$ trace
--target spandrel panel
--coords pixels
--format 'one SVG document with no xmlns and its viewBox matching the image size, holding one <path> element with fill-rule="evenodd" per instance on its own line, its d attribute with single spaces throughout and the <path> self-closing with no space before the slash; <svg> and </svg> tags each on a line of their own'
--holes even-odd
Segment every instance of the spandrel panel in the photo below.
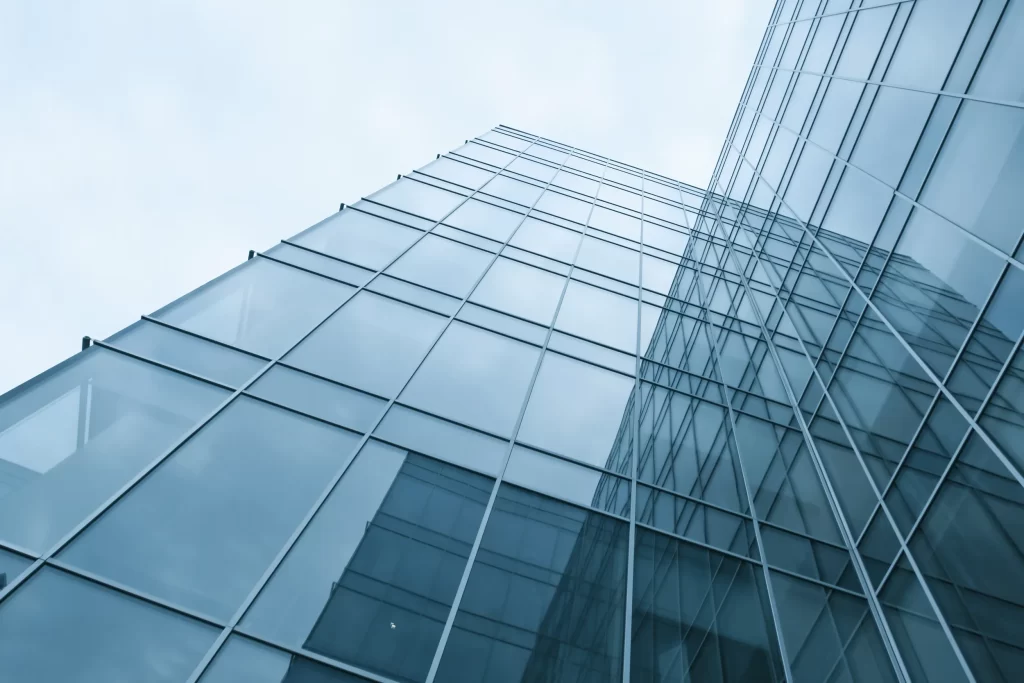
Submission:
<svg viewBox="0 0 1024 683">
<path fill-rule="evenodd" d="M 0 538 L 42 554 L 231 395 L 227 391 L 106 349 L 92 347 L 52 372 L 2 397 L 0 410 Z"/>
<path fill-rule="evenodd" d="M 428 235 L 407 252 L 386 270 L 388 274 L 461 298 L 465 296 L 486 268 L 492 257 L 489 253 L 440 237 Z"/>
<path fill-rule="evenodd" d="M 398 399 L 403 403 L 505 437 L 511 436 L 540 352 L 538 348 L 459 322 L 453 322 L 440 338 Z"/>
<path fill-rule="evenodd" d="M 361 292 L 285 358 L 287 363 L 308 371 L 388 398 L 398 392 L 414 370 L 444 326 L 445 318 L 415 307 L 367 292 Z"/>
<path fill-rule="evenodd" d="M 292 241 L 308 248 L 375 270 L 382 269 L 424 234 L 418 230 L 350 208 L 335 215 L 295 237 Z"/>
<path fill-rule="evenodd" d="M 45 566 L 0 605 L 0 678 L 7 681 L 74 681 L 84 683 L 108 683 L 112 681 L 152 681 L 156 683 L 179 683 L 188 677 L 217 637 L 219 630 L 143 601 Z"/>
<path fill-rule="evenodd" d="M 465 196 L 441 189 L 408 178 L 404 178 L 367 197 L 374 201 L 434 221 L 439 221 L 465 200 Z"/>
<path fill-rule="evenodd" d="M 254 633 L 403 681 L 421 681 L 425 679 L 494 483 L 489 478 L 420 455 L 372 441 L 364 447 L 242 620 L 242 627 Z"/>
<path fill-rule="evenodd" d="M 110 338 L 106 341 L 116 347 L 145 358 L 151 359 L 230 386 L 239 387 L 252 377 L 266 364 L 265 360 L 224 347 L 149 321 L 142 320 Z"/>
<path fill-rule="evenodd" d="M 64 561 L 131 587 L 224 620 L 230 618 L 358 442 L 358 435 L 251 399 L 239 398 L 75 539 L 59 556 Z"/>
<path fill-rule="evenodd" d="M 619 444 L 628 438 L 630 414 L 627 407 L 634 381 L 617 373 L 549 352 L 544 358 L 518 434 L 518 440 L 601 467 L 617 471 Z"/>
<path fill-rule="evenodd" d="M 591 512 L 505 484 L 498 494 L 435 680 L 449 682 L 472 680 L 490 681 L 583 680 L 601 683 L 621 681 L 628 535 L 628 523 L 595 512 Z"/>
</svg>

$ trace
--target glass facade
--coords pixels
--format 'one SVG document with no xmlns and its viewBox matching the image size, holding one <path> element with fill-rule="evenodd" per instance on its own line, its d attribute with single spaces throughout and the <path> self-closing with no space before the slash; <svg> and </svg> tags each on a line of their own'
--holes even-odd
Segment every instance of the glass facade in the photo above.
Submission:
<svg viewBox="0 0 1024 683">
<path fill-rule="evenodd" d="M 1010 205 L 1024 183 L 1024 0 L 782 0 L 776 5 L 708 188 L 686 184 L 507 126 L 488 131 L 0 397 L 0 679 L 21 681 L 488 682 L 1016 682 L 1024 669 L 1024 405 L 1024 223 Z"/>
</svg>

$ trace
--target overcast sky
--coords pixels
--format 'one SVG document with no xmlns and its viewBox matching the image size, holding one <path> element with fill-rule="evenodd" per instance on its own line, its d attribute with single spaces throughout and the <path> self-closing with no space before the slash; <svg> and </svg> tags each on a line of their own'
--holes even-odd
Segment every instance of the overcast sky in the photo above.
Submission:
<svg viewBox="0 0 1024 683">
<path fill-rule="evenodd" d="M 398 0 L 264 2 L 215 0 L 88 0 L 57 3 L 5 0 L 0 9 L 0 393 L 78 351 L 81 336 L 105 337 L 242 261 L 249 249 L 263 250 L 348 204 L 501 122 L 702 186 L 707 183 L 773 3 L 768 0 L 678 0 L 674 2 L 560 2 L 521 0 L 504 4 Z"/>
</svg>

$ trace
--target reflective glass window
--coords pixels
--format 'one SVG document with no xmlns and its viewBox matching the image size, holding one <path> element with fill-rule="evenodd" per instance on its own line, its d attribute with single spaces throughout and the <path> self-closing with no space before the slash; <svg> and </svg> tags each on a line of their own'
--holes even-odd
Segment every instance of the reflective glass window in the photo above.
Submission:
<svg viewBox="0 0 1024 683">
<path fill-rule="evenodd" d="M 835 70 L 835 74 L 846 78 L 864 79 L 868 78 L 895 13 L 895 8 L 890 6 L 858 12 L 853 16 L 854 22 L 849 33 L 841 56 Z"/>
<path fill-rule="evenodd" d="M 217 637 L 219 630 L 164 609 L 45 566 L 0 605 L 0 678 L 6 681 L 74 681 L 84 683 L 109 683 L 113 681 L 152 681 L 158 683 L 179 683 L 188 677 Z"/>
<path fill-rule="evenodd" d="M 670 229 L 662 226 L 647 222 L 644 226 L 643 241 L 645 245 L 657 248 L 670 253 L 681 255 L 685 253 L 686 246 L 689 240 L 688 234 Z"/>
<path fill-rule="evenodd" d="M 384 268 L 422 235 L 420 231 L 352 209 L 336 214 L 293 239 L 295 243 L 374 270 Z"/>
<path fill-rule="evenodd" d="M 358 287 L 371 279 L 375 271 L 358 266 L 303 248 L 297 247 L 287 243 L 279 243 L 260 255 L 281 261 Z"/>
<path fill-rule="evenodd" d="M 491 267 L 469 300 L 488 306 L 537 322 L 546 326 L 550 324 L 563 288 L 565 278 L 506 258 L 499 258 Z"/>
<path fill-rule="evenodd" d="M 59 556 L 67 562 L 143 591 L 221 619 L 230 618 L 356 444 L 359 436 L 251 399 L 239 398 L 73 541 Z"/>
<path fill-rule="evenodd" d="M 593 197 L 597 192 L 600 184 L 595 180 L 587 178 L 572 172 L 563 170 L 559 172 L 551 182 L 554 185 L 577 192 L 584 196 Z"/>
<path fill-rule="evenodd" d="M 505 176 L 499 174 L 482 189 L 483 192 L 515 202 L 527 207 L 532 207 L 543 191 L 543 188 Z"/>
<path fill-rule="evenodd" d="M 281 365 L 275 365 L 248 389 L 249 393 L 358 431 L 368 431 L 385 405 L 384 400 Z"/>
<path fill-rule="evenodd" d="M 520 157 L 516 159 L 507 167 L 509 171 L 512 171 L 533 179 L 546 183 L 552 179 L 556 172 L 556 168 Z"/>
<path fill-rule="evenodd" d="M 885 82 L 932 90 L 941 89 L 977 8 L 979 0 L 932 0 L 926 3 L 915 4 L 884 78 Z"/>
<path fill-rule="evenodd" d="M 643 201 L 643 211 L 645 215 L 649 215 L 660 219 L 674 223 L 683 228 L 690 227 L 686 211 L 682 208 L 652 199 L 648 198 Z"/>
<path fill-rule="evenodd" d="M 934 95 L 896 88 L 880 88 L 873 102 L 871 110 L 861 131 L 850 161 L 892 187 L 897 187 L 916 145 L 936 99 Z"/>
<path fill-rule="evenodd" d="M 540 350 L 535 347 L 455 321 L 451 324 L 434 347 L 399 398 L 404 403 L 503 436 L 510 436 L 521 407 Z"/>
<path fill-rule="evenodd" d="M 421 172 L 474 190 L 479 188 L 490 180 L 493 174 L 480 168 L 445 157 L 434 161 L 422 168 Z"/>
<path fill-rule="evenodd" d="M 596 508 L 624 518 L 629 518 L 629 480 L 595 469 L 554 457 L 517 444 L 513 449 L 503 476 L 503 481 L 511 483 L 580 505 Z"/>
<path fill-rule="evenodd" d="M 556 328 L 623 350 L 629 353 L 635 353 L 637 341 L 637 319 L 639 312 L 638 303 L 634 300 L 572 280 L 568 286 L 556 322 Z"/>
<path fill-rule="evenodd" d="M 309 371 L 380 395 L 391 396 L 399 391 L 445 325 L 445 318 L 424 310 L 364 291 L 358 295 L 286 357 L 288 363 Z"/>
<path fill-rule="evenodd" d="M 403 681 L 421 681 L 425 679 L 493 486 L 491 479 L 445 463 L 376 442 L 367 443 L 245 615 L 242 626 L 258 634 Z"/>
<path fill-rule="evenodd" d="M 535 209 L 569 220 L 582 224 L 586 223 L 591 211 L 591 204 L 553 191 L 547 191 L 536 204 Z"/>
<path fill-rule="evenodd" d="M 528 444 L 560 453 L 597 466 L 618 471 L 614 461 L 622 441 L 627 438 L 630 430 L 627 405 L 635 380 L 610 371 L 548 351 L 544 358 L 518 434 L 518 439 Z"/>
<path fill-rule="evenodd" d="M 235 387 L 241 386 L 266 364 L 265 360 L 218 345 L 155 323 L 142 320 L 108 339 L 108 343 L 137 355 L 164 363 L 201 376 Z"/>
<path fill-rule="evenodd" d="M 581 239 L 580 233 L 532 218 L 527 218 L 516 232 L 509 244 L 516 247 L 537 253 L 567 263 L 572 263 Z"/>
<path fill-rule="evenodd" d="M 456 149 L 454 153 L 498 167 L 503 167 L 515 157 L 511 154 L 504 151 L 498 150 L 492 147 L 479 144 L 475 142 L 470 142 Z"/>
<path fill-rule="evenodd" d="M 480 139 L 518 151 L 523 151 L 530 147 L 531 143 L 518 137 L 492 130 L 479 137 Z"/>
<path fill-rule="evenodd" d="M 637 211 L 641 211 L 641 199 L 640 195 L 618 187 L 605 183 L 601 187 L 598 193 L 598 198 L 604 201 Z"/>
<path fill-rule="evenodd" d="M 396 403 L 389 410 L 373 434 L 378 437 L 394 444 L 476 471 L 496 477 L 504 462 L 508 447 L 507 440 L 496 438 L 480 432 Z"/>
<path fill-rule="evenodd" d="M 822 225 L 822 230 L 829 231 L 865 244 L 870 244 L 884 216 L 893 195 L 893 191 L 854 168 L 848 167 L 842 177 Z"/>
<path fill-rule="evenodd" d="M 672 285 L 681 266 L 646 254 L 643 257 L 643 269 L 642 276 L 644 288 L 667 295 L 671 293 Z"/>
<path fill-rule="evenodd" d="M 438 222 L 465 200 L 464 196 L 404 177 L 370 196 L 368 199 Z"/>
<path fill-rule="evenodd" d="M 286 351 L 347 299 L 355 291 L 353 287 L 265 259 L 253 259 L 155 313 L 154 317 L 192 332 L 271 358 L 278 356 Z"/>
<path fill-rule="evenodd" d="M 231 636 L 200 679 L 200 683 L 234 683 L 243 681 L 249 683 L 365 683 L 366 679 L 327 666 L 309 659 L 298 657 L 239 636 Z"/>
<path fill-rule="evenodd" d="M 493 258 L 486 252 L 443 238 L 429 234 L 386 270 L 388 274 L 427 286 L 460 298 L 465 296 Z"/>
<path fill-rule="evenodd" d="M 583 240 L 583 244 L 578 255 L 576 265 L 633 284 L 639 284 L 639 253 L 587 235 Z"/>
<path fill-rule="evenodd" d="M 99 347 L 93 347 L 64 365 L 4 396 L 0 404 L 0 538 L 41 553 L 53 545 L 230 395 L 228 391 Z"/>
<path fill-rule="evenodd" d="M 641 240 L 639 219 L 602 206 L 595 206 L 590 218 L 590 225 L 596 228 L 637 242 Z"/>
<path fill-rule="evenodd" d="M 523 215 L 475 199 L 471 199 L 462 205 L 446 219 L 445 223 L 489 238 L 501 242 L 506 241 L 522 220 Z"/>
<path fill-rule="evenodd" d="M 599 513 L 586 511 L 506 484 L 499 492 L 435 679 L 446 683 L 471 680 L 492 681 L 583 680 L 596 683 L 621 681 L 628 532 L 626 523 Z"/>
</svg>

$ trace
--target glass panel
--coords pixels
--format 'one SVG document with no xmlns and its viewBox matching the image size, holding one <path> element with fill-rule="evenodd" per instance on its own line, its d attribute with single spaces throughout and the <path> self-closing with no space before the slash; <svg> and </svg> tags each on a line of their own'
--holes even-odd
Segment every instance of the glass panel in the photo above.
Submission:
<svg viewBox="0 0 1024 683">
<path fill-rule="evenodd" d="M 420 172 L 461 185 L 470 189 L 478 189 L 492 178 L 492 173 L 471 165 L 445 157 L 442 157 L 423 167 Z"/>
<path fill-rule="evenodd" d="M 546 326 L 551 324 L 564 284 L 563 277 L 504 258 L 499 258 L 491 267 L 469 300 L 525 318 Z"/>
<path fill-rule="evenodd" d="M 264 255 L 312 271 L 357 287 L 363 285 L 373 277 L 374 271 L 329 257 L 306 249 L 297 247 L 287 243 L 279 243 L 262 254 Z"/>
<path fill-rule="evenodd" d="M 509 438 L 516 421 L 539 355 L 538 348 L 458 322 L 453 322 L 441 337 L 399 398 L 403 403 Z"/>
<path fill-rule="evenodd" d="M 252 394 L 333 422 L 360 432 L 368 431 L 372 427 L 386 402 L 370 395 L 276 364 L 247 391 Z"/>
<path fill-rule="evenodd" d="M 0 605 L 0 678 L 6 681 L 74 681 L 82 683 L 109 683 L 113 681 L 143 681 L 179 683 L 187 678 L 217 637 L 218 630 L 153 605 L 50 568 L 45 567 Z"/>
<path fill-rule="evenodd" d="M 239 636 L 231 636 L 200 680 L 201 683 L 235 683 L 243 681 L 247 683 L 361 683 L 367 680 L 304 658 L 294 656 Z"/>
<path fill-rule="evenodd" d="M 556 322 L 557 328 L 622 350 L 632 354 L 636 353 L 637 335 L 637 323 L 639 308 L 637 301 L 621 296 L 575 281 L 569 282 Z"/>
<path fill-rule="evenodd" d="M 535 209 L 581 224 L 585 224 L 590 214 L 591 204 L 553 191 L 548 190 L 536 204 Z"/>
<path fill-rule="evenodd" d="M 638 527 L 636 536 L 630 680 L 635 683 L 666 683 L 670 681 L 713 681 L 717 683 L 745 683 L 749 681 L 784 681 L 780 657 L 768 606 L 763 574 L 751 564 Z"/>
<path fill-rule="evenodd" d="M 374 270 L 384 268 L 423 234 L 417 230 L 352 209 L 338 213 L 296 237 L 291 241 L 301 245 Z"/>
<path fill-rule="evenodd" d="M 515 172 L 536 180 L 546 183 L 551 180 L 557 170 L 553 167 L 539 163 L 521 157 L 516 159 L 508 166 L 508 170 Z"/>
<path fill-rule="evenodd" d="M 32 564 L 32 561 L 20 555 L 0 549 L 0 591 L 4 588 L 11 582 L 17 578 L 22 572 Z"/>
<path fill-rule="evenodd" d="M 94 347 L 0 399 L 0 538 L 42 554 L 52 546 L 227 397 L 228 391 L 98 347 Z"/>
<path fill-rule="evenodd" d="M 264 259 L 253 259 L 155 313 L 155 317 L 171 324 L 216 340 L 271 358 L 281 355 L 345 301 L 355 291 L 352 287 Z"/>
<path fill-rule="evenodd" d="M 239 398 L 72 542 L 59 556 L 68 562 L 133 587 L 221 619 L 230 618 L 358 441 L 359 436 L 251 399 Z"/>
<path fill-rule="evenodd" d="M 677 264 L 644 254 L 643 258 L 642 271 L 643 287 L 664 294 L 670 294 L 673 281 L 681 267 Z"/>
<path fill-rule="evenodd" d="M 458 312 L 457 319 L 507 335 L 539 346 L 543 344 L 547 334 L 548 327 L 531 323 L 521 319 L 512 317 L 503 313 L 470 303 L 468 303 Z"/>
<path fill-rule="evenodd" d="M 438 222 L 465 200 L 464 196 L 444 190 L 408 178 L 404 178 L 367 197 L 372 200 Z"/>
<path fill-rule="evenodd" d="M 393 443 L 491 476 L 497 476 L 504 462 L 508 449 L 508 442 L 401 405 L 392 405 L 373 435 Z"/>
<path fill-rule="evenodd" d="M 405 254 L 394 264 L 387 269 L 387 273 L 440 291 L 460 298 L 465 297 L 491 261 L 492 256 L 486 252 L 446 239 L 432 235 L 428 235 Z"/>
<path fill-rule="evenodd" d="M 482 189 L 483 192 L 515 202 L 527 207 L 532 207 L 543 191 L 540 187 L 504 176 L 498 175 Z"/>
<path fill-rule="evenodd" d="M 602 510 L 627 519 L 630 513 L 629 490 L 629 480 L 516 445 L 513 449 L 502 480 L 577 504 Z"/>
<path fill-rule="evenodd" d="M 361 452 L 272 577 L 241 623 L 255 633 L 404 681 L 423 681 L 429 668 L 493 486 L 493 480 L 447 464 L 372 441 Z"/>
<path fill-rule="evenodd" d="M 685 253 L 686 247 L 689 240 L 688 234 L 648 222 L 644 224 L 644 232 L 643 237 L 644 245 L 654 247 L 675 254 L 681 255 Z"/>
<path fill-rule="evenodd" d="M 287 362 L 298 367 L 383 396 L 392 396 L 399 391 L 445 325 L 445 319 L 421 309 L 364 291 L 358 295 L 287 356 Z"/>
<path fill-rule="evenodd" d="M 470 199 L 444 220 L 446 224 L 472 232 L 500 242 L 505 242 L 523 219 L 523 215 L 474 199 Z"/>
<path fill-rule="evenodd" d="M 639 285 L 639 253 L 607 242 L 593 237 L 588 236 L 583 238 L 583 243 L 578 256 L 576 265 L 635 285 Z"/>
<path fill-rule="evenodd" d="M 371 282 L 367 285 L 366 290 L 373 292 L 442 314 L 447 317 L 453 315 L 459 308 L 460 298 L 454 297 L 402 280 L 381 273 Z"/>
<path fill-rule="evenodd" d="M 509 244 L 511 245 L 571 264 L 574 259 L 582 234 L 532 218 L 527 218 L 516 232 Z"/>
<path fill-rule="evenodd" d="M 640 219 L 616 211 L 599 206 L 595 206 L 590 219 L 590 226 L 640 243 Z"/>
<path fill-rule="evenodd" d="M 629 433 L 627 405 L 635 380 L 549 351 L 543 360 L 518 436 L 523 442 L 563 454 L 594 465 L 619 472 L 619 450 Z"/>
<path fill-rule="evenodd" d="M 897 187 L 936 100 L 935 95 L 894 88 L 880 88 L 873 102 L 870 112 L 859 136 L 850 161 L 892 187 Z"/>
<path fill-rule="evenodd" d="M 626 523 L 507 485 L 500 489 L 435 679 L 446 683 L 460 681 L 581 681 L 610 683 L 621 680 L 628 531 Z"/>
<path fill-rule="evenodd" d="M 479 161 L 499 167 L 503 167 L 514 158 L 512 154 L 470 141 L 469 143 L 455 150 L 455 153 Z"/>
<path fill-rule="evenodd" d="M 927 90 L 941 90 L 948 71 L 960 48 L 961 43 L 974 15 L 979 0 L 930 0 L 926 3 L 915 4 L 890 65 L 885 74 L 885 82 L 915 87 Z"/>
</svg>

